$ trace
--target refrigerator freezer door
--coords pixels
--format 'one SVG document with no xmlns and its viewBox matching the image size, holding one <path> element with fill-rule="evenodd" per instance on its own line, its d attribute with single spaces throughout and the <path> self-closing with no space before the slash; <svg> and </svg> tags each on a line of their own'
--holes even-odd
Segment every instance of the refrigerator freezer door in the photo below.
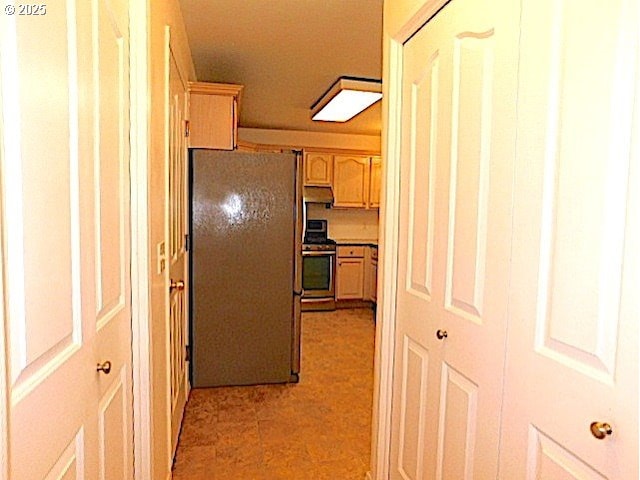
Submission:
<svg viewBox="0 0 640 480">
<path fill-rule="evenodd" d="M 193 244 L 192 258 L 193 364 L 193 386 L 198 387 L 288 382 L 291 378 L 294 298 L 296 170 L 296 154 L 257 154 L 196 150 L 192 153 L 192 222 Z"/>
</svg>

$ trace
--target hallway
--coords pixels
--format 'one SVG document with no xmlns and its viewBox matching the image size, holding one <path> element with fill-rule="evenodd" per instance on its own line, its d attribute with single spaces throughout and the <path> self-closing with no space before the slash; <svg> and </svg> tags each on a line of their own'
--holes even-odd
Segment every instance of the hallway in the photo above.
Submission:
<svg viewBox="0 0 640 480">
<path fill-rule="evenodd" d="M 197 479 L 272 480 L 309 478 L 320 479 L 362 480 L 369 469 L 373 364 L 374 323 L 371 309 L 355 309 L 330 312 L 303 312 L 302 325 L 302 362 L 300 383 L 295 385 L 267 385 L 192 390 L 187 406 L 175 462 L 173 478 L 177 480 Z"/>
</svg>

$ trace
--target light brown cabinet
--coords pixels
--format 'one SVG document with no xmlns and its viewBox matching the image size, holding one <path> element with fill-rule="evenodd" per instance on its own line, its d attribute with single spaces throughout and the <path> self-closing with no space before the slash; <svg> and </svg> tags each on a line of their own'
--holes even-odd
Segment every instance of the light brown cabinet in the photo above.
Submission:
<svg viewBox="0 0 640 480">
<path fill-rule="evenodd" d="M 365 250 L 364 275 L 365 288 L 364 295 L 364 300 L 376 302 L 377 298 L 377 247 L 373 246 L 367 246 Z"/>
<path fill-rule="evenodd" d="M 196 82 L 189 82 L 189 147 L 226 150 L 233 150 L 237 145 L 237 128 L 240 98 L 243 86 L 239 85 Z"/>
<path fill-rule="evenodd" d="M 345 207 L 366 208 L 368 204 L 369 194 L 370 162 L 370 158 L 363 156 L 340 156 L 336 155 L 334 158 L 334 180 L 333 184 L 334 198 L 334 207 Z"/>
<path fill-rule="evenodd" d="M 373 157 L 358 155 L 347 156 L 337 154 L 334 158 L 334 175 L 333 186 L 335 207 L 354 208 L 378 208 L 380 200 L 381 162 L 380 157 Z"/>
<path fill-rule="evenodd" d="M 311 186 L 331 186 L 333 179 L 333 168 L 334 166 L 333 155 L 326 153 L 317 153 L 306 153 L 304 161 L 304 184 Z"/>
<path fill-rule="evenodd" d="M 358 246 L 353 247 L 345 246 L 339 246 L 337 250 L 336 296 L 336 300 L 362 300 L 364 297 L 364 268 L 365 264 L 364 253 L 364 247 Z"/>
<path fill-rule="evenodd" d="M 381 157 L 371 157 L 370 164 L 369 196 L 368 207 L 371 208 L 379 208 L 380 200 L 381 178 Z"/>
</svg>

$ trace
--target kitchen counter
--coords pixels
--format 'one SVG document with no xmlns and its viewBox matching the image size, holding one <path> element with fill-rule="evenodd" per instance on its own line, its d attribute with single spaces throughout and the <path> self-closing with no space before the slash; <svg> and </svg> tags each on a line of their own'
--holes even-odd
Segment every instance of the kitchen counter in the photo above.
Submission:
<svg viewBox="0 0 640 480">
<path fill-rule="evenodd" d="M 378 247 L 378 239 L 334 239 L 338 246 L 365 246 Z"/>
</svg>

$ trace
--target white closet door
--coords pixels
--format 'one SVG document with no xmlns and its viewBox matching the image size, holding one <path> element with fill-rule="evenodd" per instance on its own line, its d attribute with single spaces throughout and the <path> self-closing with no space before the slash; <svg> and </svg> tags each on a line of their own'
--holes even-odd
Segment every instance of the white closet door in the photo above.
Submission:
<svg viewBox="0 0 640 480">
<path fill-rule="evenodd" d="M 9 373 L 10 426 L 9 437 L 11 479 L 127 479 L 133 477 L 132 433 L 129 172 L 129 21 L 127 0 L 49 1 L 41 15 L 0 15 L 0 57 L 3 125 L 2 140 L 2 222 L 5 259 Z M 27 6 L 33 12 L 41 7 Z"/>
<path fill-rule="evenodd" d="M 640 138 L 638 98 L 638 0 L 587 1 L 549 0 L 523 1 L 522 49 L 520 71 L 519 115 L 511 303 L 501 473 L 502 479 L 638 479 L 638 321 L 640 317 L 640 237 L 639 156 Z M 598 440 L 589 430 L 592 422 L 609 423 L 613 433 Z"/>
<path fill-rule="evenodd" d="M 453 0 L 403 46 L 401 179 L 398 292 L 392 430 L 391 479 L 488 479 L 497 477 L 500 420 L 505 350 L 515 130 L 515 110 L 519 12 L 516 1 Z"/>
</svg>

